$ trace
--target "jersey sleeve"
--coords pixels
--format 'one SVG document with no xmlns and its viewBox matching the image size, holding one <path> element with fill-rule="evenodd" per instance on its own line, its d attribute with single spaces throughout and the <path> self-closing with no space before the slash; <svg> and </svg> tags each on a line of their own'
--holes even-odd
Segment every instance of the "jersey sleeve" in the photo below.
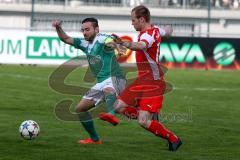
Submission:
<svg viewBox="0 0 240 160">
<path fill-rule="evenodd" d="M 99 33 L 97 36 L 98 40 L 99 43 L 104 44 L 108 43 L 113 41 L 112 37 L 110 35 L 104 34 Z"/>
<path fill-rule="evenodd" d="M 105 41 L 104 39 L 104 44 L 108 43 L 113 42 L 113 38 L 109 36 L 110 37 L 106 37 Z"/>
<path fill-rule="evenodd" d="M 108 53 L 110 52 L 108 51 L 113 51 L 114 53 L 114 48 L 112 48 L 105 45 L 108 43 L 113 42 L 113 40 L 112 36 L 105 34 L 98 34 L 98 42 L 103 45 L 106 50 L 107 48 Z"/>
<path fill-rule="evenodd" d="M 162 38 L 163 37 L 166 35 L 166 30 L 164 28 L 157 26 L 153 26 L 159 30 L 159 33 Z"/>
<path fill-rule="evenodd" d="M 87 48 L 88 44 L 87 41 L 82 38 L 75 38 L 73 39 L 74 41 L 74 45 L 73 46 L 78 49 L 80 49 L 85 52 Z"/>
<path fill-rule="evenodd" d="M 144 42 L 147 46 L 147 48 L 150 48 L 155 41 L 154 37 L 150 35 L 147 33 L 143 33 L 140 38 L 140 41 Z"/>
</svg>

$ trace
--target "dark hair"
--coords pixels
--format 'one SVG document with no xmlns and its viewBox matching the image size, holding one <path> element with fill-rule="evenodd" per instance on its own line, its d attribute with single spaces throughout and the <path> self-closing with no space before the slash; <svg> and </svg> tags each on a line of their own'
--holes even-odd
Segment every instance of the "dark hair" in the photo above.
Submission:
<svg viewBox="0 0 240 160">
<path fill-rule="evenodd" d="M 95 18 L 91 18 L 93 17 L 89 18 L 84 18 L 86 19 L 82 20 L 82 24 L 87 22 L 91 22 L 93 27 L 95 27 L 93 28 L 99 27 L 98 24 L 98 20 Z"/>
<path fill-rule="evenodd" d="M 136 6 L 136 7 L 132 9 L 132 12 L 135 12 L 137 18 L 140 19 L 138 18 L 142 17 L 147 21 L 145 22 L 150 22 L 150 12 L 148 8 L 142 5 L 138 5 L 140 6 Z"/>
</svg>

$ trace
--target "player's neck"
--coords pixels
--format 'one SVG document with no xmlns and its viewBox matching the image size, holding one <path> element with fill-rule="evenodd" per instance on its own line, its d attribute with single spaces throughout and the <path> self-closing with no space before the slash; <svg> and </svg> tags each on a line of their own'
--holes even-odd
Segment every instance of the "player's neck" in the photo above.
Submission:
<svg viewBox="0 0 240 160">
<path fill-rule="evenodd" d="M 145 24 L 144 26 L 141 30 L 141 32 L 143 32 L 151 28 L 151 24 L 147 23 L 146 22 L 146 26 Z"/>
<path fill-rule="evenodd" d="M 91 38 L 88 42 L 91 44 L 93 43 L 94 39 L 95 39 L 97 34 L 95 36 Z"/>
<path fill-rule="evenodd" d="M 94 39 L 91 40 L 87 41 L 91 44 L 92 44 Z"/>
</svg>

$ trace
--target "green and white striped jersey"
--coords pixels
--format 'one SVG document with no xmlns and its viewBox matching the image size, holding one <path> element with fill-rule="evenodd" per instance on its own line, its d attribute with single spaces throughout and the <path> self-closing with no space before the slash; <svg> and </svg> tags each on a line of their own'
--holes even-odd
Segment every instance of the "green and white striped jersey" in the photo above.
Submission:
<svg viewBox="0 0 240 160">
<path fill-rule="evenodd" d="M 105 80 L 110 77 L 116 76 L 117 77 L 124 78 L 124 76 L 119 64 L 117 61 L 114 50 L 110 48 L 110 50 L 106 48 L 105 43 L 106 43 L 112 40 L 111 36 L 109 35 L 98 33 L 94 39 L 92 43 L 90 43 L 83 38 L 74 38 L 74 47 L 78 49 L 80 49 L 86 54 L 88 62 L 89 62 L 89 66 L 92 72 L 96 78 L 98 82 L 101 82 Z"/>
</svg>

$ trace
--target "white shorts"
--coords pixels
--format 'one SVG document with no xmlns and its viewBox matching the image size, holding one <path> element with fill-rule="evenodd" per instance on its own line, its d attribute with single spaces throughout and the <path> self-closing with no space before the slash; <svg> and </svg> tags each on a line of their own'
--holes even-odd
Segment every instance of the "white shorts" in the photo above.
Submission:
<svg viewBox="0 0 240 160">
<path fill-rule="evenodd" d="M 94 85 L 83 97 L 85 99 L 92 100 L 96 102 L 95 105 L 99 104 L 100 102 L 104 101 L 105 96 L 103 90 L 106 88 L 111 88 L 115 91 L 116 95 L 119 95 L 125 88 L 126 84 L 126 80 L 122 78 L 115 77 L 111 77 L 101 82 Z"/>
</svg>

